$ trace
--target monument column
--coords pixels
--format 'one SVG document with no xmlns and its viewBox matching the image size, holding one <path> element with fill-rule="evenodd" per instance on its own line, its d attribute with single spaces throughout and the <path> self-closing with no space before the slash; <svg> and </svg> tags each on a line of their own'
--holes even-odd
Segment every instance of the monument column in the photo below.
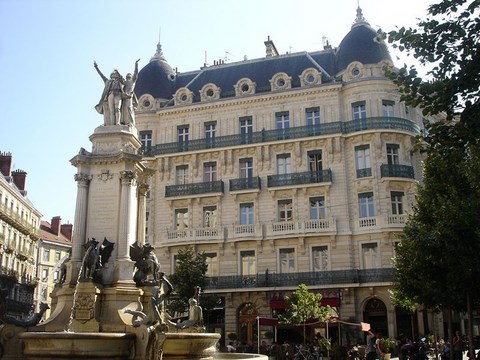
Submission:
<svg viewBox="0 0 480 360">
<path fill-rule="evenodd" d="M 84 173 L 78 173 L 73 177 L 77 183 L 77 193 L 74 225 L 75 223 L 75 230 L 73 235 L 71 261 L 82 261 L 82 247 L 85 242 L 86 234 L 86 224 L 87 214 L 88 198 L 89 184 L 92 176 Z"/>
<path fill-rule="evenodd" d="M 121 186 L 120 212 L 119 217 L 119 234 L 120 238 L 118 244 L 118 260 L 130 260 L 129 247 L 135 242 L 137 233 L 135 228 L 136 226 L 136 213 L 137 206 L 133 203 L 136 199 L 136 194 L 133 188 L 136 188 L 137 176 L 133 171 L 124 170 L 120 172 Z"/>
<path fill-rule="evenodd" d="M 145 240 L 146 232 L 145 234 L 146 220 L 146 195 L 149 189 L 149 185 L 143 183 L 139 185 L 138 190 L 138 217 L 137 228 L 137 243 L 142 246 L 145 242 Z"/>
</svg>

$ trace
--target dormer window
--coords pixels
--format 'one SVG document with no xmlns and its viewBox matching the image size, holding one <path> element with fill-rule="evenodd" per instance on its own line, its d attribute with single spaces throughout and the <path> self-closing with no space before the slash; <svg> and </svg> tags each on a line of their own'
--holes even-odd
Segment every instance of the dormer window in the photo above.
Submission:
<svg viewBox="0 0 480 360">
<path fill-rule="evenodd" d="M 301 83 L 302 86 L 309 86 L 321 84 L 321 75 L 318 70 L 313 68 L 309 68 L 309 69 L 304 70 L 300 76 L 299 76 Z"/>
<path fill-rule="evenodd" d="M 220 98 L 220 94 L 221 90 L 217 85 L 210 83 L 205 85 L 204 85 L 200 92 L 201 101 L 216 100 Z"/>
<path fill-rule="evenodd" d="M 281 72 L 274 75 L 274 76 L 270 81 L 272 91 L 277 90 L 281 90 L 290 89 L 291 87 L 291 77 L 290 77 L 285 73 Z"/>
<path fill-rule="evenodd" d="M 184 87 L 179 89 L 178 89 L 174 96 L 175 101 L 175 105 L 185 104 L 189 104 L 193 102 L 193 94 L 188 88 Z"/>
<path fill-rule="evenodd" d="M 255 94 L 256 88 L 256 83 L 252 82 L 252 80 L 248 78 L 241 78 L 234 87 L 236 96 L 243 96 L 248 95 Z"/>
</svg>

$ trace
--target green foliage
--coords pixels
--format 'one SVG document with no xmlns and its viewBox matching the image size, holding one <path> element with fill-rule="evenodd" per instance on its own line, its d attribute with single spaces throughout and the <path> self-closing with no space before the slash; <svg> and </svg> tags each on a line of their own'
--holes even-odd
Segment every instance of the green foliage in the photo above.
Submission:
<svg viewBox="0 0 480 360">
<path fill-rule="evenodd" d="M 424 183 L 419 188 L 413 214 L 409 217 L 394 260 L 394 303 L 412 310 L 414 302 L 438 310 L 449 308 L 463 311 L 467 294 L 475 300 L 480 299 L 480 274 L 476 256 L 480 249 L 480 51 L 480 0 L 442 0 L 429 7 L 427 18 L 419 22 L 417 28 L 411 29 L 401 28 L 388 34 L 388 40 L 401 50 L 413 55 L 422 64 L 428 67 L 427 80 L 420 78 L 416 68 L 387 69 L 387 74 L 399 87 L 402 94 L 401 99 L 409 105 L 423 107 L 425 115 L 446 114 L 446 121 L 425 124 L 426 130 L 422 140 L 426 157 L 424 164 Z"/>
<path fill-rule="evenodd" d="M 206 282 L 206 277 L 205 275 L 208 269 L 208 265 L 206 263 L 206 258 L 204 254 L 195 253 L 191 246 L 179 250 L 176 259 L 176 264 L 175 271 L 169 278 L 173 286 L 179 301 L 182 301 L 187 309 L 188 299 L 194 296 L 197 285 L 201 288 L 205 286 Z"/>
<path fill-rule="evenodd" d="M 323 307 L 319 304 L 322 298 L 321 294 L 316 294 L 309 292 L 307 286 L 304 284 L 300 284 L 297 290 L 293 292 L 290 296 L 286 296 L 285 299 L 286 306 L 285 313 L 279 317 L 279 322 L 287 324 L 305 324 L 306 321 L 312 319 L 318 319 L 318 321 L 323 322 L 327 320 L 329 315 L 329 306 Z"/>
<path fill-rule="evenodd" d="M 385 353 L 389 353 L 397 346 L 397 342 L 395 339 L 391 338 L 383 338 L 381 339 L 380 340 L 380 347 Z"/>
</svg>

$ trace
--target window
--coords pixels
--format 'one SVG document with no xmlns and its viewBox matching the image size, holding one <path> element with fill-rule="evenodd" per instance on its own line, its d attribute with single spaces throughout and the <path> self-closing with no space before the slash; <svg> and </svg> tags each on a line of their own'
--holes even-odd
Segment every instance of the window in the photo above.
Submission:
<svg viewBox="0 0 480 360">
<path fill-rule="evenodd" d="M 386 117 L 393 117 L 394 115 L 394 101 L 384 100 L 382 100 L 382 108 L 383 116 Z"/>
<path fill-rule="evenodd" d="M 47 268 L 43 268 L 42 271 L 42 281 L 45 282 L 48 280 L 49 274 L 49 269 Z"/>
<path fill-rule="evenodd" d="M 312 257 L 313 271 L 327 271 L 328 269 L 328 247 L 326 246 L 316 246 L 312 247 Z"/>
<path fill-rule="evenodd" d="M 326 219 L 325 199 L 322 195 L 321 197 L 314 197 L 310 198 L 310 219 L 313 220 Z"/>
<path fill-rule="evenodd" d="M 240 224 L 245 225 L 250 224 L 254 224 L 254 204 L 252 203 L 244 203 L 240 204 Z"/>
<path fill-rule="evenodd" d="M 58 270 L 54 272 L 53 277 L 54 282 L 57 282 L 59 278 L 59 272 Z"/>
<path fill-rule="evenodd" d="M 206 182 L 213 182 L 217 180 L 216 173 L 216 163 L 214 162 L 210 162 L 208 163 L 204 163 L 204 176 L 203 181 Z"/>
<path fill-rule="evenodd" d="M 308 151 L 307 155 L 308 157 L 308 162 L 309 170 L 310 172 L 321 173 L 322 171 L 322 153 L 321 149 L 316 151 Z"/>
<path fill-rule="evenodd" d="M 205 128 L 205 139 L 207 148 L 213 148 L 215 145 L 216 124 L 216 123 L 217 122 L 208 122 L 204 124 Z"/>
<path fill-rule="evenodd" d="M 362 193 L 358 195 L 359 207 L 359 217 L 361 218 L 366 217 L 370 217 L 375 216 L 374 207 L 374 199 L 373 194 L 372 192 L 368 192 L 366 193 Z"/>
<path fill-rule="evenodd" d="M 404 192 L 396 192 L 392 191 L 391 193 L 391 197 L 392 215 L 399 215 L 404 214 L 403 203 Z"/>
<path fill-rule="evenodd" d="M 218 257 L 216 253 L 205 253 L 205 257 L 207 266 L 207 270 L 206 275 L 211 277 L 215 276 L 219 276 L 219 272 Z"/>
<path fill-rule="evenodd" d="M 377 251 L 378 253 L 377 244 L 375 243 L 365 243 L 367 244 L 362 244 L 362 248 L 363 268 L 366 269 L 373 269 L 378 268 L 378 260 Z"/>
<path fill-rule="evenodd" d="M 283 139 L 288 138 L 288 134 L 289 122 L 289 113 L 290 112 L 287 111 L 283 112 L 279 112 L 275 113 L 276 126 L 277 132 L 277 138 L 279 139 Z"/>
<path fill-rule="evenodd" d="M 311 107 L 313 108 L 308 108 L 304 111 L 306 111 L 306 116 L 307 126 L 318 125 L 320 125 L 320 112 L 319 107 Z"/>
<path fill-rule="evenodd" d="M 366 177 L 372 175 L 371 166 L 370 152 L 369 145 L 363 145 L 357 146 L 355 148 L 356 168 L 357 178 Z"/>
<path fill-rule="evenodd" d="M 354 123 L 354 127 L 356 131 L 366 129 L 366 106 L 365 102 L 358 102 L 352 104 L 352 112 Z"/>
<path fill-rule="evenodd" d="M 48 249 L 44 249 L 43 252 L 43 261 L 48 262 L 50 261 L 50 250 Z"/>
<path fill-rule="evenodd" d="M 249 251 L 242 251 L 240 252 L 241 262 L 241 275 L 256 275 L 256 266 L 255 251 L 251 250 Z"/>
<path fill-rule="evenodd" d="M 280 257 L 280 273 L 291 273 L 295 272 L 295 252 L 294 248 L 286 248 L 284 249 L 280 249 L 279 255 Z"/>
<path fill-rule="evenodd" d="M 61 257 L 61 253 L 60 251 L 56 251 L 55 254 L 55 262 L 56 262 L 60 261 Z"/>
<path fill-rule="evenodd" d="M 181 165 L 176 167 L 176 184 L 179 185 L 187 184 L 188 182 L 188 166 L 186 165 Z"/>
<path fill-rule="evenodd" d="M 189 218 L 188 209 L 184 208 L 182 209 L 175 209 L 175 218 L 176 230 L 181 230 L 188 229 L 189 227 Z"/>
<path fill-rule="evenodd" d="M 289 154 L 280 154 L 282 155 L 277 155 L 277 173 L 278 175 L 289 174 L 291 173 L 291 158 Z"/>
<path fill-rule="evenodd" d="M 387 162 L 390 165 L 398 165 L 399 163 L 399 155 L 398 153 L 399 149 L 399 145 L 397 144 L 386 144 Z"/>
<path fill-rule="evenodd" d="M 217 226 L 217 208 L 218 207 L 214 206 L 203 207 L 203 227 L 209 228 L 213 228 Z"/>
<path fill-rule="evenodd" d="M 253 123 L 251 115 L 246 117 L 242 117 L 239 119 L 240 123 L 240 127 L 241 143 L 250 143 L 252 142 L 253 134 Z"/>
<path fill-rule="evenodd" d="M 152 147 L 152 132 L 150 131 L 140 131 L 140 139 L 143 149 L 146 150 Z"/>
<path fill-rule="evenodd" d="M 188 125 L 184 125 L 182 126 L 178 126 L 177 129 L 178 137 L 178 141 L 179 151 L 184 151 L 188 150 L 189 132 L 189 127 Z"/>
<path fill-rule="evenodd" d="M 253 176 L 253 159 L 251 158 L 246 158 L 244 159 L 240 159 L 239 163 L 240 167 L 240 178 L 244 179 L 245 178 L 251 179 Z"/>
<path fill-rule="evenodd" d="M 292 200 L 290 199 L 287 199 L 283 200 L 279 200 L 278 203 L 278 221 L 290 221 L 293 219 Z"/>
</svg>

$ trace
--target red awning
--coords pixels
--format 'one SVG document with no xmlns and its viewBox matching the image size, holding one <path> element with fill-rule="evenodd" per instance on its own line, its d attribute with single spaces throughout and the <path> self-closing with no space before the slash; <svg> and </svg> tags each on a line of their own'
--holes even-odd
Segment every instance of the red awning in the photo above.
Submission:
<svg viewBox="0 0 480 360">
<path fill-rule="evenodd" d="M 271 326 L 277 326 L 278 324 L 278 319 L 273 318 L 269 318 L 259 317 L 259 323 L 260 325 Z"/>
</svg>

